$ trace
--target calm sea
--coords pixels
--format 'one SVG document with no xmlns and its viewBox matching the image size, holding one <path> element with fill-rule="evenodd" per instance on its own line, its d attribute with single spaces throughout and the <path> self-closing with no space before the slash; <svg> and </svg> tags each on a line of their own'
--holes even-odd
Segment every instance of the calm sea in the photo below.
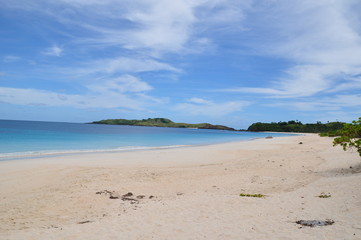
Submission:
<svg viewBox="0 0 361 240">
<path fill-rule="evenodd" d="M 0 120 L 0 159 L 7 159 L 31 156 L 40 156 L 46 154 L 50 154 L 76 152 L 109 151 L 140 149 L 148 148 L 207 144 L 263 138 L 267 136 L 277 137 L 286 135 L 278 133 L 263 133 L 239 132 L 216 130 L 191 129 L 173 128 L 148 127 L 134 126 L 106 125 L 73 123 L 45 122 L 33 121 Z"/>
</svg>

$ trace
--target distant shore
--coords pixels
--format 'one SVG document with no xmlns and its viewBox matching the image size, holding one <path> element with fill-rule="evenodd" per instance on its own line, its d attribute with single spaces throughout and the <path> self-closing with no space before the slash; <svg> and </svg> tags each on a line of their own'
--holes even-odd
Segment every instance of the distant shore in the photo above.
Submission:
<svg viewBox="0 0 361 240">
<path fill-rule="evenodd" d="M 359 224 L 361 221 L 359 200 L 361 196 L 358 185 L 361 181 L 361 164 L 357 153 L 345 152 L 340 148 L 332 147 L 332 138 L 322 138 L 315 134 L 306 134 L 297 136 L 207 145 L 182 148 L 147 150 L 128 152 L 89 153 L 0 162 L 0 239 L 7 239 L 130 239 L 315 239 L 359 239 L 361 235 Z M 296 224 L 297 220 L 327 220 L 335 221 L 333 225 L 312 228 Z M 261 193 L 264 197 L 247 197 Z M 325 199 L 318 196 L 330 196 Z"/>
<path fill-rule="evenodd" d="M 208 123 L 200 123 L 196 124 L 184 123 L 178 123 L 174 122 L 169 119 L 165 118 L 150 118 L 146 119 L 139 120 L 117 119 L 109 119 L 97 121 L 94 121 L 88 124 L 95 124 L 118 125 L 136 126 L 157 127 L 161 127 L 180 128 L 203 129 L 226 130 L 233 131 L 237 131 L 233 128 L 227 127 L 228 126 L 210 124 Z"/>
</svg>

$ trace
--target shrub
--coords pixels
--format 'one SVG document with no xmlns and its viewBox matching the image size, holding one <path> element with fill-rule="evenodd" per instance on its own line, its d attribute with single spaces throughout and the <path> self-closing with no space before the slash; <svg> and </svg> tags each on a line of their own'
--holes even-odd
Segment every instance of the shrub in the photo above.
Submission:
<svg viewBox="0 0 361 240">
<path fill-rule="evenodd" d="M 356 149 L 361 157 L 361 117 L 356 121 L 354 121 L 350 124 L 345 124 L 342 130 L 339 131 L 340 136 L 334 139 L 333 144 L 334 146 L 339 145 L 346 151 L 348 149 L 356 148 Z"/>
</svg>

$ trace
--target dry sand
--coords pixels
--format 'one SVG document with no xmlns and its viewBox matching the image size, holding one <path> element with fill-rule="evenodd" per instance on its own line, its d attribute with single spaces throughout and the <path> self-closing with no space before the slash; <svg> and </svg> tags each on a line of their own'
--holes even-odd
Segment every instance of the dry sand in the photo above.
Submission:
<svg viewBox="0 0 361 240">
<path fill-rule="evenodd" d="M 0 239 L 146 239 L 321 239 L 361 239 L 361 161 L 356 152 L 345 152 L 339 147 L 332 147 L 332 138 L 321 138 L 316 135 L 308 134 L 301 136 L 267 139 L 203 146 L 128 152 L 83 154 L 0 162 Z M 307 227 L 296 224 L 296 220 L 325 220 L 332 219 L 334 224 L 329 226 Z M 264 198 L 241 197 L 239 193 L 254 194 L 266 194 Z M 332 195 L 328 198 L 318 198 L 320 194 Z M 120 197 L 129 192 L 134 196 Z"/>
</svg>

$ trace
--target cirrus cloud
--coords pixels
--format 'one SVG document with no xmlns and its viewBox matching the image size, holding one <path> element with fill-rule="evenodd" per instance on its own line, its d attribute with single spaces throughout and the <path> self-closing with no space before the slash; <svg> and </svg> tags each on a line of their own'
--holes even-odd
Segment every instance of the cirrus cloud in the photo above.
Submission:
<svg viewBox="0 0 361 240">
<path fill-rule="evenodd" d="M 189 115 L 195 115 L 215 117 L 219 117 L 228 115 L 235 112 L 241 111 L 247 106 L 251 104 L 251 102 L 245 101 L 239 101 L 219 102 L 215 102 L 198 98 L 192 98 L 188 99 L 186 103 L 182 103 L 175 105 L 175 110 L 183 112 Z"/>
</svg>

